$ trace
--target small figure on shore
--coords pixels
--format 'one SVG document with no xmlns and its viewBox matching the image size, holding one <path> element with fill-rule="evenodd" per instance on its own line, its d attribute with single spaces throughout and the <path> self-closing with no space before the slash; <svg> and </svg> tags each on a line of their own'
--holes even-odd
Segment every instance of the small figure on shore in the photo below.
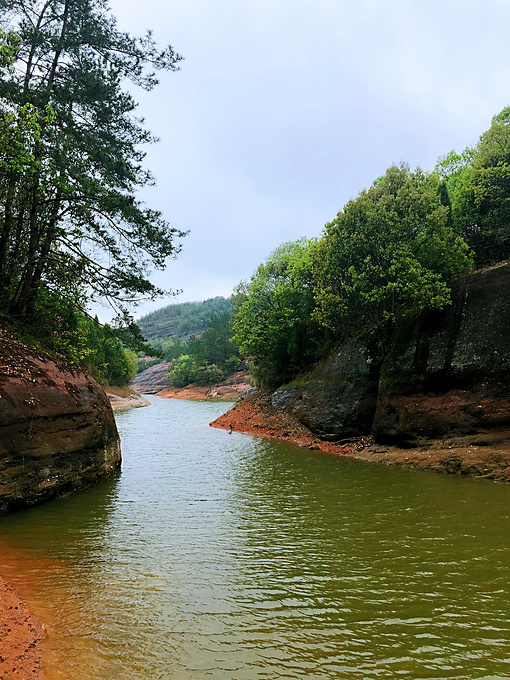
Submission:
<svg viewBox="0 0 510 680">
<path fill-rule="evenodd" d="M 233 424 L 231 423 L 229 423 L 229 427 L 230 429 L 229 434 L 232 434 L 232 432 L 234 428 Z"/>
</svg>

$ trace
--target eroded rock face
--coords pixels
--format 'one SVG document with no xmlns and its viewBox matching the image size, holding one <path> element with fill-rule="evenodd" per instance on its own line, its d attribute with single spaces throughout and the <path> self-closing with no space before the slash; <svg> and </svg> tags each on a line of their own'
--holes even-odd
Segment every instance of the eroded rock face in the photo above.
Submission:
<svg viewBox="0 0 510 680">
<path fill-rule="evenodd" d="M 115 471 L 120 465 L 121 458 L 119 437 L 109 401 L 101 387 L 87 375 L 24 345 L 0 334 L 0 514 L 16 508 L 32 505 L 94 484 Z"/>
<path fill-rule="evenodd" d="M 336 350 L 329 359 L 310 374 L 281 388 L 274 393 L 272 403 L 274 408 L 291 414 L 318 435 L 330 439 L 362 435 L 372 432 L 377 441 L 406 447 L 424 444 L 438 438 L 452 438 L 463 446 L 478 445 L 488 446 L 510 441 L 510 262 L 472 273 L 453 295 L 453 304 L 444 311 L 430 314 L 407 328 L 401 327 L 394 335 L 390 352 L 386 357 L 381 370 L 364 345 L 352 340 Z"/>
<path fill-rule="evenodd" d="M 505 263 L 489 269 L 478 271 L 469 276 L 454 299 L 454 304 L 443 313 L 430 316 L 421 323 L 395 336 L 393 348 L 382 369 L 377 408 L 374 423 L 374 435 L 377 440 L 402 445 L 417 445 L 423 440 L 447 436 L 468 437 L 473 443 L 490 444 L 510 436 L 510 264 Z"/>
<path fill-rule="evenodd" d="M 155 394 L 171 386 L 167 374 L 169 367 L 169 362 L 164 362 L 152 366 L 138 374 L 131 382 L 131 387 L 138 392 L 142 394 Z"/>
<path fill-rule="evenodd" d="M 277 411 L 290 413 L 313 432 L 323 437 L 334 439 L 365 434 L 371 431 L 376 405 L 378 385 L 378 371 L 368 350 L 364 345 L 351 340 L 332 354 L 326 362 L 320 365 L 309 375 L 277 390 L 273 395 L 272 404 Z"/>
</svg>

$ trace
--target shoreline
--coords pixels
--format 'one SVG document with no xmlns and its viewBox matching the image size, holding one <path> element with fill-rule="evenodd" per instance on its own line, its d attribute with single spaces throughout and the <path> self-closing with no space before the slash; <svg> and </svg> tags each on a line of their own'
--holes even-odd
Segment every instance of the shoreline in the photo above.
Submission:
<svg viewBox="0 0 510 680">
<path fill-rule="evenodd" d="M 124 387 L 106 386 L 104 389 L 109 400 L 113 411 L 130 410 L 128 409 L 150 406 L 150 402 L 140 394 L 134 390 L 128 387 Z"/>
<path fill-rule="evenodd" d="M 192 384 L 182 388 L 169 387 L 159 391 L 154 395 L 163 398 L 176 399 L 199 400 L 234 402 L 238 400 L 241 395 L 250 385 L 245 382 L 230 383 L 225 382 L 209 386 L 197 386 Z"/>
<path fill-rule="evenodd" d="M 45 627 L 28 608 L 26 604 L 4 578 L 0 575 L 0 678 L 7 678 L 11 680 L 27 680 L 31 678 L 35 680 L 44 680 L 45 676 L 42 657 L 39 644 L 46 636 Z"/>
<path fill-rule="evenodd" d="M 502 432 L 498 441 L 489 445 L 479 446 L 471 444 L 468 438 L 447 438 L 425 441 L 415 448 L 403 448 L 374 442 L 371 436 L 352 438 L 337 442 L 326 441 L 321 439 L 289 414 L 276 412 L 271 406 L 269 393 L 261 391 L 240 402 L 224 414 L 210 423 L 211 427 L 228 430 L 232 424 L 233 430 L 241 433 L 286 441 L 311 450 L 315 450 L 334 455 L 348 456 L 362 461 L 485 479 L 510 483 L 510 442 L 507 432 Z"/>
</svg>

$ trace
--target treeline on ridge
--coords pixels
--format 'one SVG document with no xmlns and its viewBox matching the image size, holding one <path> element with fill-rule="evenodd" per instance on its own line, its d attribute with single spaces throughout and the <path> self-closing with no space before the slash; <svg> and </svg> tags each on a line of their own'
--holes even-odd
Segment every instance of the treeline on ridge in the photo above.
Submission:
<svg viewBox="0 0 510 680">
<path fill-rule="evenodd" d="M 230 315 L 232 311 L 232 304 L 230 299 L 219 296 L 202 301 L 177 303 L 171 304 L 147 314 L 140 318 L 137 323 L 144 336 L 152 345 L 161 349 L 163 348 L 162 342 L 174 337 L 185 340 L 193 335 L 200 335 L 208 326 L 210 320 L 215 316 Z"/>
</svg>

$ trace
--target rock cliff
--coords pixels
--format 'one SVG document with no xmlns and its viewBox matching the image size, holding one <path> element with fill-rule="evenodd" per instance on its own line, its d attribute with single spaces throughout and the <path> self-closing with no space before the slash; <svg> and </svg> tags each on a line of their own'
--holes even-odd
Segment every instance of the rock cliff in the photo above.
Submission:
<svg viewBox="0 0 510 680">
<path fill-rule="evenodd" d="M 16 508 L 33 505 L 93 484 L 114 472 L 120 465 L 121 458 L 119 437 L 109 402 L 103 390 L 93 379 L 62 361 L 31 348 L 0 333 L 0 514 Z"/>
<path fill-rule="evenodd" d="M 453 305 L 440 314 L 430 315 L 408 329 L 402 329 L 394 336 L 392 348 L 382 367 L 373 429 L 376 440 L 403 445 L 415 446 L 428 439 L 449 436 L 461 437 L 481 445 L 489 445 L 510 437 L 510 264 L 505 263 L 488 269 L 478 271 L 469 276 L 454 297 Z"/>
<path fill-rule="evenodd" d="M 331 355 L 328 360 L 316 367 L 312 373 L 281 388 L 273 394 L 272 405 L 277 411 L 290 413 L 313 432 L 325 439 L 332 439 L 359 435 L 370 432 L 377 403 L 379 373 L 367 348 L 362 344 L 351 340 Z"/>
<path fill-rule="evenodd" d="M 131 382 L 131 387 L 141 394 L 155 394 L 170 387 L 170 381 L 167 376 L 169 366 L 169 362 L 161 362 L 139 373 Z"/>
<path fill-rule="evenodd" d="M 318 435 L 336 439 L 372 433 L 377 441 L 402 446 L 416 447 L 437 438 L 454 437 L 463 445 L 496 445 L 510 439 L 510 262 L 472 273 L 453 295 L 453 304 L 441 313 L 428 314 L 417 322 L 398 329 L 393 338 L 391 348 L 380 368 L 363 345 L 351 340 L 311 373 L 279 389 L 272 397 L 273 408 L 291 414 Z"/>
</svg>

